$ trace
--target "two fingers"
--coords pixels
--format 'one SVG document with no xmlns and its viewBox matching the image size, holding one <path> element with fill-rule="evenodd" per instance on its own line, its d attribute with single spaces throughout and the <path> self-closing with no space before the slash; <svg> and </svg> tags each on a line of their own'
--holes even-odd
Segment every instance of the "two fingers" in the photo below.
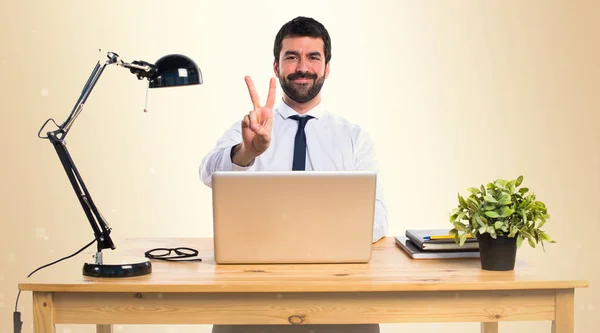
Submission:
<svg viewBox="0 0 600 333">
<path fill-rule="evenodd" d="M 261 108 L 257 91 L 252 80 L 249 76 L 246 76 L 245 79 L 249 92 L 252 103 L 255 111 L 257 111 Z M 265 107 L 271 110 L 274 106 L 276 87 L 276 82 L 274 76 L 270 80 L 269 90 Z"/>
<path fill-rule="evenodd" d="M 244 122 L 252 131 L 261 136 L 266 136 L 268 133 L 265 127 L 272 121 L 271 114 L 267 114 L 266 119 L 258 119 L 265 115 L 259 113 L 263 109 L 260 105 L 259 97 L 252 79 L 246 75 L 245 79 L 254 109 L 244 118 Z M 275 99 L 276 83 L 275 78 L 271 78 L 270 81 L 269 91 L 266 103 L 264 107 L 268 109 L 269 112 L 272 111 Z"/>
</svg>

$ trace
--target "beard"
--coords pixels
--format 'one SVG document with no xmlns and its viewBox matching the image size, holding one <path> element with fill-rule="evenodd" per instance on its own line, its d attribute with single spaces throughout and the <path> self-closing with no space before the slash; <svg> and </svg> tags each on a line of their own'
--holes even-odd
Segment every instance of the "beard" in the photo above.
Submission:
<svg viewBox="0 0 600 333">
<path fill-rule="evenodd" d="M 306 72 L 297 72 L 290 74 L 286 77 L 282 75 L 279 76 L 279 80 L 283 91 L 289 98 L 298 103 L 305 103 L 311 100 L 318 95 L 321 90 L 326 76 L 319 77 L 315 74 Z M 294 79 L 312 79 L 312 83 L 300 84 L 293 83 Z"/>
</svg>

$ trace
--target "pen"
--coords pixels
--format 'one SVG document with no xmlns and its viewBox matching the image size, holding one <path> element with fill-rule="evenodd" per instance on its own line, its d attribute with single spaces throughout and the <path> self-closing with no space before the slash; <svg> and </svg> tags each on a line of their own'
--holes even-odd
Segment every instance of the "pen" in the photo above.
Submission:
<svg viewBox="0 0 600 333">
<path fill-rule="evenodd" d="M 456 237 L 453 235 L 435 235 L 431 236 L 425 236 L 424 239 L 427 240 L 445 239 L 453 239 Z M 472 238 L 472 236 L 470 235 L 468 235 L 467 238 Z"/>
</svg>

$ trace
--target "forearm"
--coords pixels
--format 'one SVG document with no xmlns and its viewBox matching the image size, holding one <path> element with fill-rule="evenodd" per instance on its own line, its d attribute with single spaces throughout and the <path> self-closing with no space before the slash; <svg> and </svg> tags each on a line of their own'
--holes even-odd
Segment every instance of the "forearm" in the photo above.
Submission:
<svg viewBox="0 0 600 333">
<path fill-rule="evenodd" d="M 229 149 L 228 147 L 216 147 L 204 157 L 201 164 L 200 171 L 200 177 L 203 183 L 211 188 L 212 182 L 212 174 L 217 171 L 227 171 L 227 165 L 226 160 Z"/>
<path fill-rule="evenodd" d="M 233 147 L 242 142 L 242 138 L 240 130 L 240 122 L 236 122 L 230 129 L 229 128 L 217 142 L 215 146 L 202 160 L 200 170 L 200 177 L 203 183 L 211 188 L 212 182 L 212 174 L 217 171 L 231 171 L 246 170 L 250 169 L 253 164 L 253 160 L 248 167 L 243 167 L 237 164 L 232 161 L 231 151 Z"/>
<path fill-rule="evenodd" d="M 200 177 L 204 184 L 211 187 L 212 183 L 212 174 L 217 171 L 244 171 L 253 169 L 255 159 L 253 159 L 248 163 L 243 165 L 239 165 L 232 160 L 232 151 L 235 147 L 235 145 L 231 146 L 221 147 L 217 147 L 210 152 L 202 161 L 202 165 L 200 169 Z"/>
<path fill-rule="evenodd" d="M 354 170 L 361 171 L 372 171 L 378 174 L 377 177 L 375 203 L 373 227 L 373 243 L 374 243 L 386 236 L 388 232 L 388 216 L 384 198 L 382 182 L 381 178 L 379 174 L 373 141 L 367 132 L 360 130 L 357 126 L 357 131 L 354 138 L 356 150 L 355 157 L 355 163 Z"/>
<path fill-rule="evenodd" d="M 379 240 L 387 235 L 388 229 L 388 225 L 387 210 L 382 200 L 376 199 L 375 205 L 375 209 L 373 231 L 373 244 Z"/>
</svg>

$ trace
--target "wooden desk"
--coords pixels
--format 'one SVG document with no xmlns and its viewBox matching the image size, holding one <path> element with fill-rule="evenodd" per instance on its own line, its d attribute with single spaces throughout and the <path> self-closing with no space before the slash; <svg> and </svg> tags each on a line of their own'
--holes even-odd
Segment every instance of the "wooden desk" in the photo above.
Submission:
<svg viewBox="0 0 600 333">
<path fill-rule="evenodd" d="M 34 327 L 36 332 L 55 332 L 54 324 L 97 324 L 97 332 L 112 332 L 112 324 L 339 324 L 430 322 L 481 322 L 481 332 L 498 332 L 498 321 L 553 320 L 552 330 L 556 333 L 574 333 L 574 288 L 587 287 L 587 281 L 553 279 L 546 273 L 519 263 L 514 272 L 492 272 L 481 270 L 478 259 L 419 261 L 409 259 L 395 244 L 391 236 L 374 244 L 373 260 L 368 264 L 309 265 L 216 265 L 212 259 L 212 239 L 140 239 L 117 243 L 119 248 L 141 255 L 150 248 L 188 246 L 198 249 L 204 261 L 200 263 L 153 262 L 153 274 L 141 277 L 120 279 L 87 278 L 80 273 L 83 261 L 73 258 L 67 271 L 64 266 L 46 268 L 19 285 L 20 290 L 33 292 Z"/>
</svg>

